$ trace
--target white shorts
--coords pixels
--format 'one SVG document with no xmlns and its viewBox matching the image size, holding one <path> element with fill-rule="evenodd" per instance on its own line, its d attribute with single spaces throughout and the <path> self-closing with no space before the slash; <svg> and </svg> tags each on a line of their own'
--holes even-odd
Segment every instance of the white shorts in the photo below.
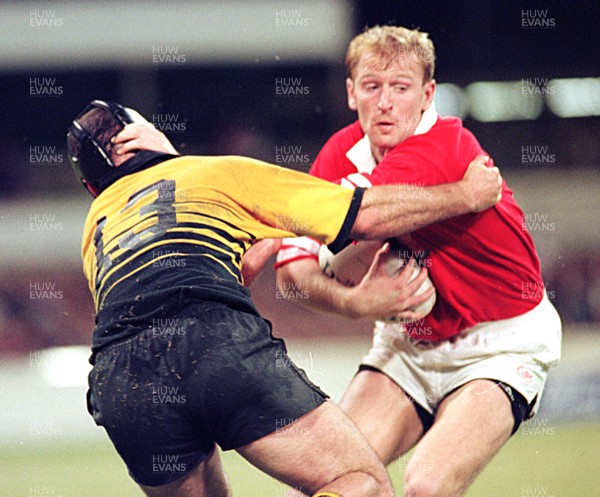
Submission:
<svg viewBox="0 0 600 497">
<path fill-rule="evenodd" d="M 491 379 L 505 383 L 523 395 L 529 404 L 533 403 L 530 418 L 537 411 L 549 368 L 555 366 L 560 359 L 562 331 L 560 317 L 546 296 L 535 308 L 522 315 L 510 319 L 481 323 L 452 338 L 438 341 L 416 340 L 407 335 L 403 325 L 376 321 L 372 348 L 361 364 L 378 369 L 388 376 L 429 413 L 434 414 L 441 401 L 456 388 L 475 379 Z"/>
</svg>

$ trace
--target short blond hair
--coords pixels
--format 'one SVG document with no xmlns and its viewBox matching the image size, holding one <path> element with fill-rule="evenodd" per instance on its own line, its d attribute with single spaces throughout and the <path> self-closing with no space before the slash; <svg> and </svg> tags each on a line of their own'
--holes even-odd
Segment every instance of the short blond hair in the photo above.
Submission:
<svg viewBox="0 0 600 497">
<path fill-rule="evenodd" d="M 416 29 L 412 30 L 403 27 L 383 25 L 385 26 L 376 26 L 367 29 L 357 36 L 350 43 L 346 55 L 346 66 L 349 78 L 353 78 L 356 67 L 362 55 L 366 53 L 373 54 L 381 61 L 384 68 L 388 66 L 402 56 L 413 57 L 423 67 L 424 83 L 433 79 L 435 65 L 435 52 L 433 42 L 429 39 L 428 34 Z"/>
</svg>

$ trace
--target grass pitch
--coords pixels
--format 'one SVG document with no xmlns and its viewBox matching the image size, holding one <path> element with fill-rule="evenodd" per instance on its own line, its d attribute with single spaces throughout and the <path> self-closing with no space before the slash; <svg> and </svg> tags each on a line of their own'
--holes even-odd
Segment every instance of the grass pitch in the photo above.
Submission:
<svg viewBox="0 0 600 497">
<path fill-rule="evenodd" d="M 600 461 L 600 424 L 587 424 L 567 425 L 559 424 L 538 429 L 519 430 L 487 469 L 479 477 L 468 493 L 468 497 L 600 497 L 600 473 L 597 466 Z M 35 446 L 4 447 L 0 455 L 0 497 L 134 497 L 144 495 L 129 478 L 125 467 L 108 441 L 100 444 L 53 447 Z M 236 497 L 279 497 L 285 495 L 286 487 L 258 471 L 234 452 L 222 454 Z M 389 471 L 399 495 L 401 495 L 402 475 L 409 456 L 390 465 Z"/>
</svg>

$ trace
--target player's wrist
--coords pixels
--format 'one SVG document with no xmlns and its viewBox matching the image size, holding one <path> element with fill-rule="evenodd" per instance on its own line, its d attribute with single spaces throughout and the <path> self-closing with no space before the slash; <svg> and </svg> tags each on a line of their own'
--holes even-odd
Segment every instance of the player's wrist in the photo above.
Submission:
<svg viewBox="0 0 600 497">
<path fill-rule="evenodd" d="M 337 283 L 340 306 L 338 306 L 340 314 L 346 317 L 357 320 L 368 317 L 365 312 L 366 311 L 361 304 L 363 302 L 363 298 L 358 294 L 359 290 L 355 287 L 349 287 L 345 286 L 340 283 Z"/>
<path fill-rule="evenodd" d="M 473 193 L 473 191 L 468 180 L 462 179 L 455 183 L 451 183 L 448 185 L 455 209 L 454 215 L 468 214 L 467 213 L 477 212 L 479 205 Z"/>
</svg>

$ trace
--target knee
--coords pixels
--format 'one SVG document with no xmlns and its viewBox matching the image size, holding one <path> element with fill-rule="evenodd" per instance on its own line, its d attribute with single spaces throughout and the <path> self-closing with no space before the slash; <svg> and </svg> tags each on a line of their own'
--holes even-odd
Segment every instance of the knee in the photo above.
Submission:
<svg viewBox="0 0 600 497">
<path fill-rule="evenodd" d="M 386 472 L 381 478 L 370 473 L 357 471 L 357 472 L 348 473 L 337 479 L 324 487 L 321 491 L 332 489 L 331 492 L 337 492 L 341 495 L 346 495 L 346 493 L 353 495 L 380 497 L 394 497 L 393 488 Z"/>
<path fill-rule="evenodd" d="M 449 485 L 439 475 L 434 472 L 428 472 L 411 469 L 409 464 L 404 477 L 404 490 L 403 495 L 406 497 L 455 497 L 455 493 L 453 493 Z"/>
<path fill-rule="evenodd" d="M 350 474 L 345 484 L 357 491 L 357 495 L 372 496 L 376 496 L 381 494 L 381 485 L 373 475 L 366 473 L 357 473 Z"/>
</svg>

